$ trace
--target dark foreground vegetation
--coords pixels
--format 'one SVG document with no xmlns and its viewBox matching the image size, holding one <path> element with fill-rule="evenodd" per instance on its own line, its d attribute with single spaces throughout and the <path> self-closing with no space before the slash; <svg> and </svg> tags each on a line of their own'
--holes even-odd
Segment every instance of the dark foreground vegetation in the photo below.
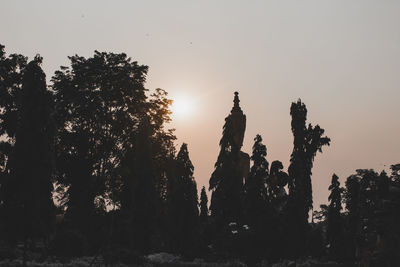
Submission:
<svg viewBox="0 0 400 267">
<path fill-rule="evenodd" d="M 332 141 L 324 135 L 324 129 L 307 123 L 307 108 L 299 99 L 290 106 L 291 124 L 294 139 L 293 150 L 287 172 L 280 161 L 267 162 L 267 150 L 260 135 L 255 136 L 252 156 L 241 151 L 246 125 L 246 118 L 239 104 L 239 96 L 235 93 L 233 108 L 225 120 L 219 154 L 209 182 L 210 206 L 204 186 L 198 196 L 187 144 L 182 144 L 176 152 L 174 131 L 164 128 L 170 120 L 170 101 L 165 90 L 157 89 L 150 96 L 145 86 L 148 67 L 133 61 L 124 54 L 102 53 L 96 51 L 92 57 L 71 56 L 69 67 L 62 67 L 52 75 L 50 86 L 41 67 L 42 59 L 39 55 L 30 61 L 23 55 L 6 55 L 4 47 L 0 46 L 0 255 L 2 266 L 41 264 L 45 266 L 57 265 L 72 266 L 108 265 L 113 266 L 241 266 L 245 265 L 277 266 L 400 266 L 400 260 L 400 165 L 392 165 L 390 174 L 370 170 L 359 170 L 348 178 L 342 188 L 337 176 L 333 174 L 328 203 L 312 213 L 313 207 L 311 178 L 314 157 Z"/>
</svg>

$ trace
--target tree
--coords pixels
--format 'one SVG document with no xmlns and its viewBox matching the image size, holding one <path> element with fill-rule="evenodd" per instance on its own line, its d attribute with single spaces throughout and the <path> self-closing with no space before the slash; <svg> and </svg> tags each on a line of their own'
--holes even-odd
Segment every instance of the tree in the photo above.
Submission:
<svg viewBox="0 0 400 267">
<path fill-rule="evenodd" d="M 309 210 L 312 208 L 312 203 L 311 170 L 313 166 L 313 162 L 317 152 L 322 152 L 322 146 L 330 144 L 330 138 L 323 136 L 324 130 L 318 125 L 314 127 L 310 124 L 306 127 L 307 110 L 305 104 L 299 100 L 295 103 L 292 103 L 290 113 L 292 117 L 291 125 L 294 138 L 294 146 L 290 161 L 291 163 L 289 167 L 289 190 L 290 194 L 299 206 L 303 222 L 307 222 Z"/>
<path fill-rule="evenodd" d="M 285 187 L 288 182 L 288 174 L 283 171 L 283 163 L 277 160 L 272 162 L 269 175 L 268 176 L 266 182 L 268 194 L 268 198 L 271 203 L 271 207 L 278 213 L 282 213 L 282 212 L 287 200 L 287 195 Z"/>
<path fill-rule="evenodd" d="M 228 223 L 237 221 L 241 218 L 242 206 L 242 195 L 243 190 L 238 167 L 238 158 L 237 154 L 239 150 L 236 146 L 233 140 L 233 130 L 231 118 L 227 117 L 225 120 L 223 135 L 220 142 L 221 149 L 217 161 L 215 165 L 215 169 L 210 179 L 210 190 L 212 190 L 211 207 L 210 205 L 211 214 L 217 221 L 220 225 L 224 225 Z"/>
<path fill-rule="evenodd" d="M 66 221 L 74 228 L 86 235 L 90 235 L 94 238 L 98 238 L 94 217 L 99 212 L 103 212 L 105 206 L 104 199 L 113 200 L 109 205 L 119 205 L 121 182 L 121 163 L 136 142 L 132 138 L 137 135 L 141 119 L 150 109 L 145 92 L 144 84 L 148 68 L 133 61 L 124 54 L 102 53 L 96 51 L 90 59 L 78 56 L 69 57 L 71 63 L 71 67 L 63 67 L 57 71 L 52 79 L 56 98 L 57 110 L 58 134 L 56 150 L 57 159 L 56 163 L 58 172 L 57 179 L 60 191 L 66 191 L 62 200 L 66 207 Z"/>
<path fill-rule="evenodd" d="M 313 162 L 317 152 L 322 152 L 322 147 L 330 144 L 330 138 L 323 136 L 324 130 L 319 125 L 313 126 L 310 124 L 306 127 L 307 110 L 305 104 L 298 100 L 297 103 L 293 102 L 291 106 L 290 113 L 292 117 L 291 126 L 294 139 L 294 145 L 290 160 L 290 165 L 288 170 L 289 174 L 289 209 L 290 217 L 289 221 L 294 222 L 291 228 L 293 239 L 293 246 L 292 251 L 299 256 L 305 253 L 305 244 L 308 225 L 309 212 L 312 208 L 312 189 L 311 178 Z"/>
<path fill-rule="evenodd" d="M 259 221 L 263 221 L 259 218 L 265 215 L 267 202 L 268 201 L 265 183 L 268 176 L 268 169 L 269 165 L 267 159 L 266 161 L 267 150 L 266 146 L 262 144 L 262 139 L 260 135 L 257 135 L 254 139 L 253 152 L 251 158 L 253 162 L 253 166 L 251 168 L 250 173 L 246 181 L 245 188 L 245 208 L 246 216 L 251 226 L 256 226 L 255 224 Z"/>
<path fill-rule="evenodd" d="M 205 187 L 203 186 L 201 191 L 200 198 L 200 218 L 203 222 L 207 218 L 209 214 L 208 207 L 208 198 L 207 196 Z"/>
<path fill-rule="evenodd" d="M 3 218 L 0 222 L 0 228 L 6 218 L 10 218 L 4 212 L 4 202 L 7 194 L 12 194 L 12 192 L 7 192 L 5 185 L 11 178 L 10 175 L 11 171 L 10 158 L 13 153 L 17 128 L 19 107 L 18 104 L 20 98 L 23 75 L 27 62 L 27 58 L 18 54 L 6 55 L 4 46 L 0 44 L 0 217 Z M 9 228 L 7 232 L 9 237 L 13 237 L 11 233 Z M 8 226 L 16 226 L 11 222 L 7 222 Z"/>
<path fill-rule="evenodd" d="M 212 192 L 211 203 L 210 208 L 212 217 L 214 217 L 219 227 L 226 227 L 229 222 L 237 222 L 242 219 L 243 191 L 243 181 L 247 174 L 243 169 L 246 169 L 246 154 L 240 151 L 242 145 L 245 129 L 246 121 L 246 117 L 243 113 L 239 105 L 238 93 L 235 91 L 234 104 L 230 114 L 225 119 L 225 123 L 223 127 L 223 133 L 220 142 L 220 151 L 215 165 L 215 169 L 210 178 L 209 183 L 209 188 Z"/>
<path fill-rule="evenodd" d="M 346 235 L 350 245 L 348 249 L 350 258 L 354 259 L 357 253 L 359 257 L 368 257 L 374 253 L 376 249 L 376 241 L 383 231 L 381 226 L 382 222 L 382 211 L 384 206 L 385 200 L 389 195 L 389 190 L 390 180 L 384 171 L 380 174 L 371 169 L 357 169 L 356 174 L 349 176 L 346 182 L 345 203 L 346 201 L 348 232 Z"/>
<path fill-rule="evenodd" d="M 345 246 L 343 233 L 344 234 L 343 224 L 341 215 L 342 205 L 342 192 L 343 190 L 340 186 L 339 177 L 335 174 L 333 174 L 331 184 L 329 187 L 330 192 L 331 192 L 328 198 L 329 202 L 327 218 L 327 239 L 329 247 L 329 251 L 331 256 L 336 259 L 343 259 L 343 250 Z"/>
<path fill-rule="evenodd" d="M 189 157 L 189 153 L 187 148 L 187 144 L 183 143 L 176 157 L 176 166 L 175 177 L 172 178 L 169 195 L 170 203 L 169 215 L 172 221 L 171 225 L 174 233 L 173 237 L 175 250 L 184 253 L 193 253 L 194 245 L 196 243 L 198 223 L 198 218 L 199 214 L 198 207 L 197 186 L 193 176 L 194 167 Z"/>
<path fill-rule="evenodd" d="M 131 247 L 145 253 L 149 252 L 154 245 L 152 241 L 155 234 L 155 230 L 158 226 L 159 220 L 161 214 L 160 205 L 160 197 L 157 190 L 156 183 L 156 177 L 154 165 L 154 161 L 152 152 L 151 131 L 149 119 L 144 117 L 139 129 L 139 133 L 135 139 L 135 147 L 130 151 L 125 159 L 129 164 L 122 163 L 125 169 L 124 178 L 125 180 L 123 189 L 130 190 L 125 195 L 130 198 L 126 206 L 122 206 L 122 211 L 128 213 L 130 222 L 128 226 L 131 230 L 129 235 Z"/>
<path fill-rule="evenodd" d="M 348 248 L 350 257 L 354 260 L 357 243 L 357 240 L 359 235 L 360 209 L 360 183 L 359 179 L 356 175 L 352 175 L 347 178 L 345 184 L 346 190 L 344 194 L 345 201 L 347 213 L 346 220 L 346 235 L 348 239 Z"/>
<path fill-rule="evenodd" d="M 16 237 L 19 232 L 23 234 L 24 240 L 47 237 L 51 231 L 54 217 L 54 204 L 52 198 L 52 181 L 54 157 L 54 139 L 53 104 L 52 94 L 47 89 L 45 75 L 40 66 L 42 58 L 38 56 L 28 64 L 23 72 L 22 86 L 18 101 L 17 122 L 15 137 L 15 142 L 9 162 L 10 166 L 10 174 L 4 186 L 5 197 L 4 204 L 9 218 L 10 228 L 18 232 L 12 232 Z"/>
<path fill-rule="evenodd" d="M 53 88 L 56 95 L 58 129 L 57 148 L 58 192 L 63 192 L 61 202 L 66 208 L 66 221 L 68 225 L 84 234 L 94 246 L 99 246 L 102 236 L 97 233 L 104 228 L 95 218 L 104 213 L 107 206 L 119 210 L 116 222 L 124 221 L 124 228 L 110 226 L 110 232 L 119 231 L 116 235 L 127 241 L 133 248 L 147 252 L 153 244 L 159 243 L 163 230 L 160 226 L 166 198 L 166 186 L 170 167 L 175 151 L 173 143 L 175 137 L 172 130 L 165 130 L 163 125 L 171 120 L 169 107 L 172 101 L 167 98 L 167 93 L 160 88 L 148 97 L 144 85 L 149 67 L 134 62 L 124 53 L 118 54 L 95 51 L 94 56 L 87 58 L 76 56 L 70 57 L 71 67 L 63 67 L 53 76 Z M 131 243 L 131 236 L 135 236 L 134 243 Z M 150 221 L 146 224 L 144 220 L 146 217 Z"/>
<path fill-rule="evenodd" d="M 272 226 L 272 213 L 270 209 L 270 203 L 267 195 L 266 182 L 268 175 L 268 169 L 269 165 L 266 159 L 267 153 L 267 147 L 262 143 L 262 139 L 260 135 L 255 136 L 251 159 L 253 162 L 250 172 L 246 180 L 245 187 L 244 205 L 245 209 L 245 218 L 253 235 L 249 244 L 243 248 L 247 249 L 246 254 L 254 261 L 266 252 L 270 252 L 266 247 L 269 247 L 272 235 L 270 231 Z"/>
</svg>

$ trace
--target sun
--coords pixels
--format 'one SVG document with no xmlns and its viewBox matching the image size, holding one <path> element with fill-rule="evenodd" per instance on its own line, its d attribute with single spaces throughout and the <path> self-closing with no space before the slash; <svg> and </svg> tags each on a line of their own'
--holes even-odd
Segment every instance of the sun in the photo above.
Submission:
<svg viewBox="0 0 400 267">
<path fill-rule="evenodd" d="M 171 109 L 172 113 L 173 116 L 178 119 L 184 119 L 192 117 L 194 115 L 195 107 L 195 103 L 194 99 L 186 95 L 182 94 L 180 95 L 175 96 L 177 97 L 172 98 L 173 102 Z"/>
</svg>

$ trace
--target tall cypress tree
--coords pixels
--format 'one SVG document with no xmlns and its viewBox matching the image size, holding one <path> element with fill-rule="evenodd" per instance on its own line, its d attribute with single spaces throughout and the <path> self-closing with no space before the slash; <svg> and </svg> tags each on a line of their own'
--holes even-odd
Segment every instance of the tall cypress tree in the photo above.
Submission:
<svg viewBox="0 0 400 267">
<path fill-rule="evenodd" d="M 238 93 L 235 91 L 234 104 L 230 114 L 225 119 L 225 123 L 223 127 L 223 133 L 220 142 L 220 151 L 215 165 L 215 169 L 212 174 L 209 181 L 209 188 L 212 192 L 210 209 L 211 211 L 211 216 L 215 218 L 218 227 L 226 227 L 231 222 L 236 222 L 240 221 L 242 217 L 243 195 L 243 182 L 244 178 L 247 174 L 243 175 L 243 161 L 245 161 L 245 153 L 240 151 L 242 145 L 245 129 L 246 121 L 246 117 L 243 113 L 239 105 Z"/>
<path fill-rule="evenodd" d="M 266 182 L 268 175 L 268 169 L 269 165 L 266 159 L 267 153 L 267 147 L 262 143 L 262 139 L 260 135 L 255 136 L 251 159 L 253 163 L 245 184 L 244 203 L 245 220 L 250 227 L 252 236 L 251 241 L 244 249 L 246 254 L 255 261 L 262 255 L 265 255 L 265 252 L 270 252 L 270 250 L 266 249 L 271 243 L 271 230 L 272 224 L 270 208 L 270 203 L 267 195 Z"/>
<path fill-rule="evenodd" d="M 342 205 L 342 192 L 343 190 L 340 186 L 339 177 L 334 173 L 332 177 L 331 185 L 329 186 L 330 194 L 328 198 L 329 202 L 327 218 L 327 239 L 329 246 L 329 250 L 331 257 L 337 259 L 341 259 L 343 256 L 343 252 L 345 247 L 343 233 L 344 235 L 343 223 L 341 215 Z"/>
<path fill-rule="evenodd" d="M 24 71 L 18 109 L 17 125 L 15 139 L 15 146 L 10 160 L 11 170 L 11 176 L 5 187 L 6 194 L 5 203 L 6 209 L 10 211 L 9 215 L 12 223 L 15 224 L 10 228 L 19 227 L 23 229 L 16 229 L 23 233 L 25 239 L 44 238 L 50 233 L 55 213 L 52 197 L 52 187 L 54 140 L 54 125 L 52 116 L 53 112 L 53 99 L 51 94 L 47 89 L 45 75 L 40 66 L 42 58 L 38 56 L 29 63 Z"/>
<path fill-rule="evenodd" d="M 201 191 L 200 198 L 200 219 L 203 221 L 207 218 L 209 214 L 208 207 L 208 198 L 207 196 L 205 187 L 203 186 Z"/>
<path fill-rule="evenodd" d="M 137 249 L 143 252 L 148 252 L 153 246 L 152 240 L 155 234 L 155 230 L 158 226 L 159 218 L 161 214 L 160 207 L 160 198 L 156 186 L 156 180 L 152 150 L 150 123 L 146 116 L 140 125 L 139 133 L 135 139 L 135 145 L 130 157 L 128 159 L 129 164 L 126 176 L 131 182 L 130 194 L 131 204 L 129 210 L 132 230 L 131 241 L 132 248 Z"/>
<path fill-rule="evenodd" d="M 0 44 L 0 137 L 0 219 L 0 228 L 6 224 L 12 228 L 16 226 L 15 222 L 12 221 L 10 216 L 5 213 L 5 200 L 12 198 L 14 193 L 7 184 L 11 183 L 11 169 L 10 158 L 12 158 L 15 142 L 15 136 L 19 119 L 19 102 L 21 91 L 23 75 L 27 62 L 27 58 L 21 55 L 15 54 L 6 56 L 5 47 Z M 15 238 L 13 229 L 7 229 L 5 235 L 13 239 Z"/>
<path fill-rule="evenodd" d="M 191 253 L 194 245 L 197 233 L 199 212 L 198 207 L 197 186 L 193 176 L 194 167 L 189 157 L 189 153 L 187 148 L 187 144 L 183 143 L 176 157 L 176 167 L 175 176 L 171 182 L 170 191 L 170 215 L 172 223 L 171 225 L 174 229 L 174 247 L 179 251 L 185 253 Z"/>
<path fill-rule="evenodd" d="M 289 220 L 292 224 L 291 228 L 293 240 L 292 253 L 298 256 L 304 254 L 306 248 L 305 244 L 308 224 L 309 212 L 312 207 L 312 189 L 311 178 L 313 162 L 317 152 L 322 152 L 322 147 L 330 144 L 330 138 L 323 136 L 324 130 L 319 125 L 313 126 L 310 124 L 306 127 L 307 111 L 305 104 L 299 100 L 295 103 L 292 103 L 290 111 L 292 118 L 291 124 L 294 140 L 294 145 L 290 160 L 290 165 L 288 170 L 289 174 L 289 207 L 290 218 Z"/>
<path fill-rule="evenodd" d="M 258 222 L 263 215 L 265 215 L 267 202 L 268 201 L 265 183 L 268 176 L 268 169 L 269 165 L 267 159 L 266 161 L 267 150 L 266 146 L 262 144 L 262 139 L 260 135 L 257 135 L 254 139 L 253 152 L 251 158 L 253 162 L 253 166 L 251 168 L 250 173 L 246 181 L 245 188 L 245 208 L 246 216 L 250 224 L 253 226 Z"/>
</svg>

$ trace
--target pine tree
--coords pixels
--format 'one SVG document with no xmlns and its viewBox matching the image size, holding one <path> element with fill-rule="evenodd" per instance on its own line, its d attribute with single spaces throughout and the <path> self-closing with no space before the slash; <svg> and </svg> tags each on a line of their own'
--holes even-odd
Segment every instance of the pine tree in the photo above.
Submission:
<svg viewBox="0 0 400 267">
<path fill-rule="evenodd" d="M 268 175 L 268 170 L 269 164 L 266 159 L 267 153 L 267 147 L 262 143 L 262 139 L 260 135 L 255 136 L 251 159 L 253 163 L 245 184 L 244 205 L 245 210 L 244 211 L 247 224 L 250 227 L 252 236 L 251 241 L 248 245 L 244 247 L 246 255 L 254 260 L 259 259 L 260 255 L 265 255 L 265 252 L 271 252 L 269 248 L 271 241 L 272 214 L 270 208 L 270 202 L 267 195 L 266 182 Z"/>
<path fill-rule="evenodd" d="M 253 152 L 251 158 L 253 162 L 250 173 L 246 181 L 245 188 L 245 208 L 246 216 L 251 226 L 255 226 L 255 225 L 266 212 L 267 198 L 267 194 L 265 184 L 266 180 L 268 176 L 268 161 L 266 160 L 267 150 L 266 146 L 262 144 L 262 139 L 260 135 L 257 135 L 254 139 Z"/>
<path fill-rule="evenodd" d="M 208 207 L 208 198 L 207 196 L 205 187 L 203 186 L 201 191 L 200 200 L 200 219 L 203 221 L 207 219 L 209 214 Z"/>
<path fill-rule="evenodd" d="M 221 149 L 217 161 L 215 165 L 215 169 L 210 179 L 210 190 L 212 190 L 211 205 L 210 204 L 211 215 L 215 217 L 220 226 L 225 225 L 231 222 L 236 222 L 241 218 L 242 208 L 242 195 L 243 191 L 242 184 L 240 180 L 240 173 L 238 167 L 238 158 L 237 154 L 239 150 L 235 145 L 233 141 L 233 131 L 231 117 L 226 117 L 223 134 L 220 143 Z"/>
<path fill-rule="evenodd" d="M 170 217 L 172 222 L 171 225 L 174 230 L 174 246 L 179 252 L 188 253 L 193 252 L 196 236 L 197 238 L 198 218 L 199 214 L 198 207 L 197 186 L 193 176 L 194 167 L 190 160 L 188 151 L 187 144 L 183 143 L 176 157 L 176 170 L 174 179 L 171 183 L 170 190 L 171 188 L 170 197 Z"/>
<path fill-rule="evenodd" d="M 222 137 L 220 141 L 220 150 L 217 161 L 215 164 L 215 169 L 209 181 L 209 188 L 212 192 L 210 209 L 212 218 L 214 217 L 218 228 L 225 227 L 232 222 L 238 222 L 242 219 L 243 197 L 243 182 L 248 173 L 244 174 L 246 161 L 250 161 L 248 155 L 240 151 L 243 141 L 246 123 L 246 117 L 243 113 L 239 105 L 239 101 L 238 92 L 235 92 L 234 105 L 230 113 L 225 119 Z"/>
<path fill-rule="evenodd" d="M 342 205 L 342 192 L 343 190 L 340 186 L 339 178 L 333 173 L 331 184 L 329 187 L 330 192 L 331 192 L 328 198 L 329 202 L 327 218 L 327 239 L 329 246 L 329 251 L 332 258 L 338 259 L 342 259 L 343 255 L 344 243 L 344 235 L 343 223 L 341 215 Z"/>
</svg>

